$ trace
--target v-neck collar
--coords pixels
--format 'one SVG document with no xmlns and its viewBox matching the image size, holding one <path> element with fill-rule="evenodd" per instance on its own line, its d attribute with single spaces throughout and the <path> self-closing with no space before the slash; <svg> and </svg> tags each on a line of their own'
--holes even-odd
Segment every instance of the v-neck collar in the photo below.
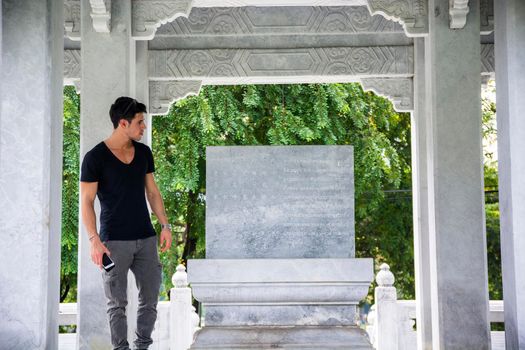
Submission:
<svg viewBox="0 0 525 350">
<path fill-rule="evenodd" d="M 105 142 L 106 141 L 102 141 L 103 144 L 106 149 L 117 161 L 123 165 L 128 166 L 130 166 L 134 161 L 136 157 L 136 153 L 137 149 L 135 144 L 132 140 L 133 149 L 134 147 L 134 152 L 132 160 L 131 159 L 130 163 L 126 163 L 121 160 L 113 153 L 109 147 Z"/>
</svg>

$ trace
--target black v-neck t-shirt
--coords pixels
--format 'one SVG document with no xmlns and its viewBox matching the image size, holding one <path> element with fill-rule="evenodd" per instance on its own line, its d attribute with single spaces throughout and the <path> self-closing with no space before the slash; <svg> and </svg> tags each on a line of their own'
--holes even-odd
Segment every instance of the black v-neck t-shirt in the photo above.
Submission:
<svg viewBox="0 0 525 350">
<path fill-rule="evenodd" d="M 82 163 L 80 182 L 98 182 L 97 195 L 101 203 L 100 226 L 100 237 L 101 241 L 116 240 L 134 240 L 146 238 L 156 235 L 150 219 L 149 211 L 146 203 L 145 190 L 145 178 L 146 174 L 154 172 L 154 163 L 152 153 L 149 147 L 141 143 L 133 141 L 135 152 L 133 160 L 128 164 L 124 163 L 115 156 L 103 141 L 85 155 Z"/>
</svg>

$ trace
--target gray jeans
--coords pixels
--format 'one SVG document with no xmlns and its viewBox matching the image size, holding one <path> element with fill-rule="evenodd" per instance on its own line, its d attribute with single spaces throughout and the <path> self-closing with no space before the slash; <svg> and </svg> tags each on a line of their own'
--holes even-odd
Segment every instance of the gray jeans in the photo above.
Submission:
<svg viewBox="0 0 525 350">
<path fill-rule="evenodd" d="M 111 258 L 116 266 L 109 272 L 102 270 L 105 294 L 108 300 L 107 307 L 111 336 L 111 340 L 114 350 L 128 350 L 126 309 L 127 303 L 127 282 L 128 270 L 132 271 L 135 277 L 139 295 L 135 347 L 137 349 L 147 349 L 152 342 L 151 336 L 157 316 L 157 305 L 161 279 L 161 268 L 157 248 L 157 237 L 153 236 L 149 238 L 129 241 L 108 241 L 104 242 L 111 254 Z"/>
</svg>

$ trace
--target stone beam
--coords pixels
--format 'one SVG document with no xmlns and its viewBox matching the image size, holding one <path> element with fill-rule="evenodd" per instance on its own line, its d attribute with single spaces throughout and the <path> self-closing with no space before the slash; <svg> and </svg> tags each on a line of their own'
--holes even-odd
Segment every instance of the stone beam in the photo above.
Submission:
<svg viewBox="0 0 525 350">
<path fill-rule="evenodd" d="M 220 7 L 266 7 L 315 6 L 367 6 L 372 14 L 380 14 L 386 18 L 402 24 L 408 36 L 425 36 L 428 32 L 428 0 L 327 0 L 228 0 L 220 2 Z M 192 7 L 217 7 L 217 0 L 133 0 L 133 37 L 137 40 L 149 40 L 153 38 L 157 29 L 161 24 L 170 22 L 181 16 L 187 17 Z"/>
<path fill-rule="evenodd" d="M 360 81 L 365 90 L 370 90 L 391 100 L 397 111 L 413 111 L 413 93 L 412 70 L 407 67 L 406 76 L 395 77 L 391 76 L 360 77 L 359 72 L 349 75 L 348 61 L 332 62 L 332 71 L 325 75 L 321 74 L 315 75 L 315 70 L 309 75 L 301 75 L 301 70 L 294 70 L 293 66 L 289 66 L 288 75 L 278 76 L 278 71 L 273 75 L 267 76 L 247 75 L 227 76 L 228 67 L 232 73 L 237 72 L 235 67 L 246 66 L 247 62 L 211 63 L 205 64 L 206 60 L 185 60 L 177 61 L 177 55 L 168 62 L 168 54 L 164 51 L 150 51 L 149 75 L 151 79 L 149 85 L 150 99 L 149 97 L 150 114 L 166 114 L 171 103 L 191 95 L 198 95 L 201 85 L 226 84 L 276 83 L 316 83 Z M 64 85 L 75 85 L 77 92 L 80 92 L 81 60 L 81 50 L 64 50 Z M 481 72 L 484 79 L 493 78 L 495 69 L 494 54 L 494 44 L 481 44 Z M 207 76 L 199 75 L 192 77 L 181 73 L 177 66 L 177 62 L 186 62 L 189 69 L 195 69 L 200 64 L 216 72 L 216 76 Z M 220 51 L 243 51 L 241 50 L 209 50 L 214 53 L 208 57 L 220 58 Z M 285 50 L 290 54 L 295 50 Z M 280 55 L 272 50 L 271 54 Z M 342 48 L 344 52 L 351 48 Z M 162 64 L 162 56 L 166 57 Z M 201 57 L 196 51 L 197 57 Z M 254 50 L 259 52 L 264 50 Z"/>
<path fill-rule="evenodd" d="M 202 81 L 195 81 L 189 80 L 187 81 L 150 81 L 149 86 L 149 94 L 150 98 L 149 103 L 149 110 L 151 115 L 162 115 L 167 113 L 172 103 L 185 98 L 191 95 L 198 95 L 202 85 Z"/>
<path fill-rule="evenodd" d="M 64 22 L 65 36 L 74 41 L 80 41 L 80 0 L 64 0 Z"/>
<path fill-rule="evenodd" d="M 80 50 L 64 50 L 64 85 L 74 85 L 77 93 L 80 93 L 81 69 L 81 54 Z"/>
<path fill-rule="evenodd" d="M 467 15 L 469 11 L 469 7 L 468 4 L 469 0 L 449 0 L 449 9 L 450 29 L 461 29 L 466 25 Z"/>
<path fill-rule="evenodd" d="M 384 47 L 353 47 L 286 49 L 236 49 L 214 50 L 149 50 L 149 75 L 151 80 L 203 80 L 203 84 L 232 84 L 277 83 L 339 82 L 356 81 L 360 78 L 381 76 L 408 77 L 413 76 L 413 46 L 396 46 Z"/>
<path fill-rule="evenodd" d="M 92 19 L 93 23 L 93 27 L 96 32 L 103 33 L 109 33 L 111 30 L 111 0 L 89 0 L 91 8 L 91 12 L 90 15 Z"/>
<path fill-rule="evenodd" d="M 370 14 L 379 14 L 386 19 L 400 23 L 408 36 L 425 36 L 428 32 L 428 0 L 400 0 L 396 1 L 374 0 L 288 0 L 284 1 L 270 0 L 232 0 L 220 2 L 221 8 L 229 7 L 240 8 L 246 12 L 246 7 L 252 7 L 248 10 L 253 12 L 262 11 L 276 7 L 280 8 L 287 7 L 304 7 L 317 7 L 326 8 L 338 6 L 345 12 L 355 6 L 368 7 Z M 137 40 L 151 40 L 159 27 L 163 24 L 172 22 L 179 17 L 188 17 L 193 7 L 195 11 L 200 11 L 196 24 L 202 21 L 206 22 L 211 17 L 202 11 L 206 8 L 214 12 L 218 9 L 216 0 L 132 0 L 133 12 L 132 18 L 133 26 L 133 37 Z M 64 0 L 65 30 L 66 36 L 72 40 L 80 40 L 80 0 Z M 110 32 L 111 0 L 90 0 L 92 11 L 91 16 L 96 30 L 100 32 Z M 484 36 L 493 32 L 493 0 L 480 0 L 481 14 L 481 32 Z M 450 0 L 451 27 L 459 26 L 460 21 L 464 25 L 466 18 L 465 5 L 468 13 L 468 0 Z M 349 25 L 343 20 L 346 15 L 342 17 L 332 16 L 328 28 L 335 33 L 347 30 Z M 225 22 L 212 27 L 220 32 L 234 29 Z M 356 9 L 356 14 L 352 14 L 354 20 L 360 25 L 367 22 L 358 23 L 366 18 Z M 301 19 L 296 13 L 289 19 L 297 21 Z M 270 19 L 283 18 L 282 10 L 278 17 L 274 16 Z M 271 30 L 278 30 L 283 27 L 276 26 Z"/>
<path fill-rule="evenodd" d="M 189 96 L 198 95 L 202 86 L 202 81 L 194 81 L 190 80 L 184 81 L 174 81 L 150 81 L 149 86 L 150 91 L 149 110 L 151 115 L 162 115 L 168 113 L 171 104 Z M 385 97 L 392 101 L 395 110 L 399 112 L 407 112 L 413 110 L 413 83 L 412 78 L 363 78 L 361 83 L 365 91 L 372 91 L 377 94 Z"/>
<path fill-rule="evenodd" d="M 155 37 L 191 35 L 193 37 L 197 36 L 238 35 L 313 34 L 344 34 L 367 33 L 403 33 L 402 27 L 396 23 L 379 16 L 371 16 L 366 6 L 327 7 L 313 6 L 307 7 L 263 7 L 221 8 L 193 8 L 187 18 L 179 18 L 159 28 Z"/>
<path fill-rule="evenodd" d="M 414 105 L 413 78 L 363 78 L 361 81 L 362 86 L 365 91 L 371 91 L 390 100 L 393 104 L 395 110 L 399 112 L 408 112 L 413 111 Z"/>
</svg>

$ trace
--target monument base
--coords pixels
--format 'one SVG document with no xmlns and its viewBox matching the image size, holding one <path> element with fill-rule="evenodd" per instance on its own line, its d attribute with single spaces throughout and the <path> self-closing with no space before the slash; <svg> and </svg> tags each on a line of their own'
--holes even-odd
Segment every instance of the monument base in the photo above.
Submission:
<svg viewBox="0 0 525 350">
<path fill-rule="evenodd" d="M 230 349 L 234 350 L 263 349 L 298 349 L 305 350 L 358 349 L 369 350 L 373 349 L 364 331 L 356 326 L 327 327 L 323 326 L 304 326 L 282 327 L 205 327 L 196 334 L 196 339 L 190 350 Z"/>
<path fill-rule="evenodd" d="M 188 277 L 192 287 L 194 297 L 202 303 L 205 319 L 205 326 L 196 336 L 195 344 L 190 349 L 272 349 L 276 348 L 313 349 L 372 349 L 365 333 L 355 325 L 356 306 L 367 295 L 369 285 L 373 277 L 373 259 L 333 258 L 326 259 L 208 259 L 188 261 Z"/>
</svg>

